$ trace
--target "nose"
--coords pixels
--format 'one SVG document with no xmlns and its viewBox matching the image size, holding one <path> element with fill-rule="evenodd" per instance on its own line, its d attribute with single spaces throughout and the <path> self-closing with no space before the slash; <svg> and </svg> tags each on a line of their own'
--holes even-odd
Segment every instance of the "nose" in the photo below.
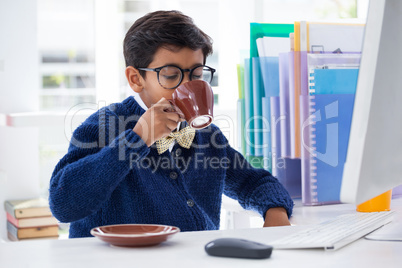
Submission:
<svg viewBox="0 0 402 268">
<path fill-rule="evenodd" d="M 190 76 L 189 72 L 188 72 L 184 73 L 184 74 L 183 78 L 181 82 L 178 86 L 185 83 L 190 81 Z"/>
</svg>

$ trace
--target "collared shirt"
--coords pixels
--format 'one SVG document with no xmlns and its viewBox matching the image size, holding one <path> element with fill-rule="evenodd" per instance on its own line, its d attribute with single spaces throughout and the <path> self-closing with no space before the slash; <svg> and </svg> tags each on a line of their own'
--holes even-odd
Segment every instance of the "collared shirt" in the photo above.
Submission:
<svg viewBox="0 0 402 268">
<path fill-rule="evenodd" d="M 135 100 L 140 106 L 140 107 L 146 111 L 148 110 L 148 108 L 143 101 L 140 96 L 137 92 L 133 92 L 132 94 Z M 176 142 L 175 140 L 174 143 L 173 141 L 169 147 L 169 152 L 171 152 Z M 180 129 L 180 123 L 182 122 L 179 122 L 176 130 L 179 131 Z"/>
</svg>

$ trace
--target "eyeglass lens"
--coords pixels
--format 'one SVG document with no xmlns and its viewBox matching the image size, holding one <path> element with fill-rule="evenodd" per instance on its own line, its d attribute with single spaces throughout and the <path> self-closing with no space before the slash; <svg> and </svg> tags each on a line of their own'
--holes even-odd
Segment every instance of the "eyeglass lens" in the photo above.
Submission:
<svg viewBox="0 0 402 268">
<path fill-rule="evenodd" d="M 160 70 L 159 75 L 159 82 L 163 87 L 168 88 L 174 88 L 179 85 L 182 79 L 182 73 L 180 69 L 174 66 L 166 66 Z M 190 80 L 203 80 L 209 83 L 211 82 L 212 78 L 212 73 L 211 69 L 203 66 L 200 66 L 192 70 Z"/>
</svg>

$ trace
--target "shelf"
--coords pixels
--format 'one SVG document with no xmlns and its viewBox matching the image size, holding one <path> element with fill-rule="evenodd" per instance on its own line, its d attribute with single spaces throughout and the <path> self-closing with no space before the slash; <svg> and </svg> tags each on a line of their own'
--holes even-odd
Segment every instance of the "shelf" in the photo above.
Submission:
<svg viewBox="0 0 402 268">
<path fill-rule="evenodd" d="M 93 63 L 83 63 L 68 62 L 64 63 L 42 63 L 40 66 L 40 73 L 42 76 L 45 75 L 53 75 L 57 74 L 70 75 L 94 75 L 95 73 L 95 64 Z"/>
<path fill-rule="evenodd" d="M 83 110 L 78 113 L 75 113 L 71 115 L 67 115 L 66 112 L 34 112 L 18 113 L 4 114 L 0 114 L 0 127 L 34 127 L 57 126 L 61 126 L 65 125 L 66 118 L 71 121 L 74 117 L 74 121 L 78 121 L 83 122 L 88 116 L 94 112 L 94 111 Z"/>
<path fill-rule="evenodd" d="M 71 88 L 48 88 L 44 89 L 41 89 L 39 95 L 42 96 L 91 96 L 95 96 L 96 94 L 96 89 L 94 88 L 79 88 L 75 89 Z"/>
</svg>

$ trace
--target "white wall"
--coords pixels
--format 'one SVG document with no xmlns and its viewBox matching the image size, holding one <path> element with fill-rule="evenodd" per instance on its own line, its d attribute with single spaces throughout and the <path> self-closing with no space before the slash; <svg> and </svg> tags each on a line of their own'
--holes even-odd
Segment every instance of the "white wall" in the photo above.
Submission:
<svg viewBox="0 0 402 268">
<path fill-rule="evenodd" d="M 36 9 L 37 5 L 36 0 L 21 0 L 5 1 L 1 0 L 0 6 L 0 113 L 5 114 L 12 113 L 38 111 L 38 90 L 39 86 L 36 19 L 37 13 Z M 3 207 L 4 200 L 11 199 L 29 198 L 39 195 L 39 189 L 38 176 L 39 172 L 38 145 L 38 128 L 17 128 L 0 126 L 0 240 L 7 238 L 6 219 Z"/>
</svg>

